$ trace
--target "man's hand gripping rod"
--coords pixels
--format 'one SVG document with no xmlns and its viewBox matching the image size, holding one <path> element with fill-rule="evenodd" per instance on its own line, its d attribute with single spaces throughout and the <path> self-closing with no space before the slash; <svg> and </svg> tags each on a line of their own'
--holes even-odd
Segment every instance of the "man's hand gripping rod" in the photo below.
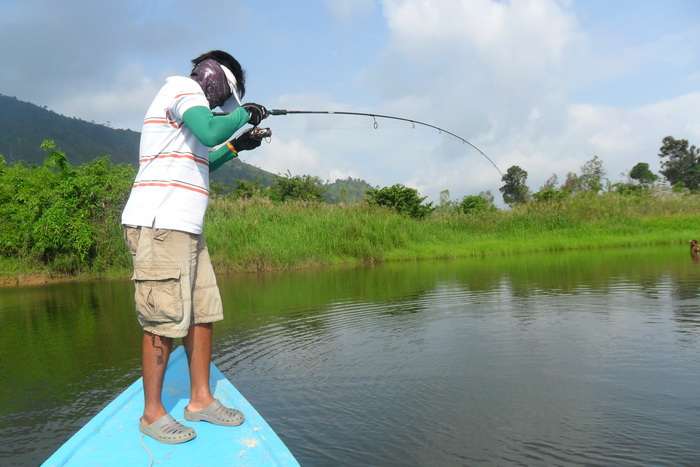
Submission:
<svg viewBox="0 0 700 467">
<path fill-rule="evenodd" d="M 269 127 L 266 128 L 254 126 L 250 131 L 251 138 L 262 140 L 262 139 L 271 138 L 272 132 Z M 230 112 L 214 112 L 213 115 L 218 116 L 228 115 Z"/>
</svg>

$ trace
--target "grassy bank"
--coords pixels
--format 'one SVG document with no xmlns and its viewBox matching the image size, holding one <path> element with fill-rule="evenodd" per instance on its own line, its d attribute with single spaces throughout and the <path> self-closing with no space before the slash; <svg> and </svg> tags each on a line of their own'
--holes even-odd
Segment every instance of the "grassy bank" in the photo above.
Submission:
<svg viewBox="0 0 700 467">
<path fill-rule="evenodd" d="M 556 202 L 535 202 L 511 209 L 463 214 L 450 209 L 439 210 L 424 220 L 411 219 L 388 209 L 363 204 L 342 206 L 314 203 L 276 203 L 260 198 L 243 200 L 222 196 L 212 198 L 205 225 L 205 232 L 216 269 L 220 273 L 266 271 L 320 267 L 328 265 L 493 255 L 509 255 L 528 252 L 669 244 L 678 244 L 682 249 L 691 238 L 700 237 L 700 195 L 665 194 L 625 195 L 606 193 L 602 195 L 579 195 Z M 30 257 L 0 257 L 0 281 L 6 285 L 72 278 L 128 277 L 130 270 L 130 258 L 122 244 L 117 218 L 112 218 L 102 227 L 104 237 L 99 240 L 100 254 L 93 263 L 69 274 L 58 272 Z"/>
<path fill-rule="evenodd" d="M 466 214 L 439 212 L 425 220 L 414 220 L 389 210 L 365 205 L 340 206 L 297 203 L 278 205 L 264 199 L 232 200 L 224 197 L 213 200 L 208 216 L 206 231 L 209 247 L 219 271 L 248 271 L 275 270 L 350 263 L 515 254 L 525 252 L 667 244 L 684 244 L 693 237 L 700 237 L 700 195 L 665 195 L 625 196 L 612 193 L 601 195 L 581 195 L 554 203 L 532 203 L 509 210 Z"/>
</svg>

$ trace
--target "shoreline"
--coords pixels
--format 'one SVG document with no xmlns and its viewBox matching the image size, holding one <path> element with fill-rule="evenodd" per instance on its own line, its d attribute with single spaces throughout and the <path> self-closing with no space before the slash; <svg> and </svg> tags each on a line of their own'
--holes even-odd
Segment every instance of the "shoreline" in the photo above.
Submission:
<svg viewBox="0 0 700 467">
<path fill-rule="evenodd" d="M 126 279 L 131 275 L 127 272 L 113 275 L 89 273 L 81 273 L 73 275 L 66 274 L 39 272 L 31 272 L 29 273 L 19 273 L 15 275 L 4 275 L 0 276 L 0 289 L 16 287 L 26 287 L 47 285 L 76 282 Z"/>
<path fill-rule="evenodd" d="M 632 244 L 628 242 L 624 242 L 583 247 L 579 245 L 573 248 L 533 249 L 525 248 L 516 252 L 506 252 L 494 250 L 490 253 L 482 251 L 478 254 L 454 255 L 440 255 L 430 254 L 426 255 L 414 254 L 409 257 L 388 255 L 384 259 L 378 260 L 373 258 L 372 261 L 344 261 L 340 263 L 314 262 L 306 262 L 294 266 L 278 267 L 267 269 L 252 268 L 248 269 L 237 267 L 214 260 L 214 264 L 217 277 L 221 275 L 236 274 L 253 274 L 331 268 L 337 266 L 360 266 L 364 264 L 388 263 L 408 261 L 444 260 L 474 258 L 488 256 L 505 256 L 538 253 L 548 253 L 592 249 L 625 248 L 629 249 L 643 247 L 649 247 L 678 244 L 680 248 L 684 247 L 685 242 L 648 242 L 641 244 Z M 79 282 L 115 280 L 128 280 L 132 274 L 131 269 L 109 273 L 81 272 L 77 274 L 71 274 L 39 271 L 11 274 L 0 274 L 0 289 L 16 287 L 27 287 Z"/>
</svg>

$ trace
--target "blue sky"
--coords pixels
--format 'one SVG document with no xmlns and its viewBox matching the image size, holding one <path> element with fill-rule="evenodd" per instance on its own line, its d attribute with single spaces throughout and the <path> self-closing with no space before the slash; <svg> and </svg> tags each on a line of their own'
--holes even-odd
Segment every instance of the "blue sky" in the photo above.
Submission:
<svg viewBox="0 0 700 467">
<path fill-rule="evenodd" d="M 145 110 L 167 75 L 189 75 L 190 60 L 206 50 L 223 49 L 236 56 L 248 72 L 246 101 L 293 110 L 343 110 L 393 115 L 427 122 L 460 135 L 483 150 L 503 172 L 515 164 L 528 171 L 528 184 L 534 192 L 555 173 L 560 182 L 594 156 L 600 157 L 611 181 L 621 181 L 637 162 L 648 162 L 653 171 L 659 171 L 658 147 L 668 134 L 700 146 L 700 2 L 696 0 L 417 0 L 200 1 L 168 0 L 101 2 L 82 0 L 0 0 L 0 58 L 4 64 L 0 79 L 0 93 L 45 106 L 61 114 L 139 131 Z M 274 130 L 271 142 L 241 158 L 272 173 L 311 174 L 330 181 L 349 176 L 362 178 L 375 186 L 407 184 L 436 202 L 444 189 L 453 200 L 489 189 L 500 202 L 501 175 L 484 157 L 460 141 L 432 130 L 382 119 L 375 130 L 371 118 L 335 116 L 277 116 L 265 121 Z"/>
</svg>

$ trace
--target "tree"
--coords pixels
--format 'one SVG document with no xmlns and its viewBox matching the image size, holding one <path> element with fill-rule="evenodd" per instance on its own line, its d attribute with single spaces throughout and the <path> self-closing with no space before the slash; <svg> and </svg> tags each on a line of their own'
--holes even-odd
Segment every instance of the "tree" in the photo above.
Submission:
<svg viewBox="0 0 700 467">
<path fill-rule="evenodd" d="M 573 172 L 569 172 L 565 181 L 561 189 L 570 193 L 578 193 L 586 191 L 597 193 L 601 191 L 604 187 L 603 183 L 606 172 L 601 161 L 596 155 L 581 166 L 581 176 Z"/>
<path fill-rule="evenodd" d="M 420 197 L 417 190 L 400 184 L 396 184 L 390 187 L 378 188 L 373 188 L 366 191 L 367 196 L 366 200 L 369 204 L 388 207 L 393 209 L 400 213 L 416 219 L 423 219 L 434 210 L 432 203 L 422 204 L 427 197 Z"/>
<path fill-rule="evenodd" d="M 693 145 L 689 145 L 688 140 L 681 139 L 677 140 L 670 136 L 666 136 L 662 141 L 658 156 L 662 159 L 660 172 L 664 175 L 671 185 L 676 185 L 681 184 L 688 189 L 695 190 L 700 186 L 700 150 Z"/>
<path fill-rule="evenodd" d="M 606 174 L 602 161 L 596 155 L 590 160 L 583 164 L 581 168 L 581 174 L 578 178 L 578 191 L 590 191 L 596 193 L 600 192 L 603 188 L 603 180 Z"/>
<path fill-rule="evenodd" d="M 510 206 L 527 202 L 529 195 L 529 189 L 526 185 L 527 176 L 527 172 L 518 166 L 512 166 L 507 170 L 506 174 L 502 177 L 502 181 L 506 184 L 500 188 L 504 202 Z"/>
<path fill-rule="evenodd" d="M 649 164 L 647 163 L 640 162 L 633 167 L 629 174 L 630 178 L 637 181 L 641 186 L 645 187 L 651 185 L 659 179 L 658 175 L 654 174 L 649 168 Z"/>
<path fill-rule="evenodd" d="M 578 191 L 580 184 L 578 179 L 578 175 L 574 172 L 567 172 L 567 176 L 565 181 L 560 188 L 563 192 L 564 191 L 571 193 Z"/>
<path fill-rule="evenodd" d="M 558 178 L 556 174 L 552 174 L 552 176 L 540 187 L 539 191 L 541 192 L 555 190 L 558 182 Z"/>
<path fill-rule="evenodd" d="M 442 208 L 449 208 L 453 203 L 450 199 L 450 191 L 448 190 L 442 190 L 440 193 L 440 202 L 439 206 Z"/>
<path fill-rule="evenodd" d="M 558 190 L 556 186 L 558 182 L 558 178 L 556 174 L 554 174 L 540 187 L 539 191 L 532 194 L 532 199 L 537 202 L 556 201 L 562 200 L 570 194 L 570 190 Z"/>
</svg>

